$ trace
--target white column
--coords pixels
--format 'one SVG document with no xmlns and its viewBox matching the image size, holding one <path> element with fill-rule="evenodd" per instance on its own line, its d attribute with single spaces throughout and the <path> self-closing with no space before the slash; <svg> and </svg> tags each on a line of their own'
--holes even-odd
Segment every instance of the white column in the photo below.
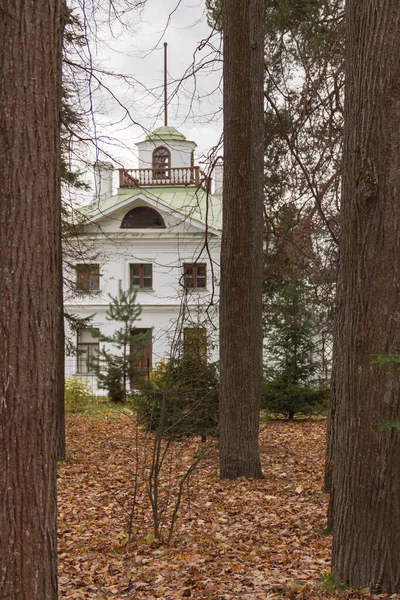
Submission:
<svg viewBox="0 0 400 600">
<path fill-rule="evenodd" d="M 216 196 L 222 197 L 223 193 L 223 163 L 222 159 L 218 159 L 214 167 L 213 175 L 214 189 L 213 194 Z"/>
<path fill-rule="evenodd" d="M 95 199 L 102 200 L 105 198 L 112 196 L 113 188 L 113 175 L 114 167 L 112 163 L 108 162 L 97 161 L 94 165 L 94 183 Z"/>
</svg>

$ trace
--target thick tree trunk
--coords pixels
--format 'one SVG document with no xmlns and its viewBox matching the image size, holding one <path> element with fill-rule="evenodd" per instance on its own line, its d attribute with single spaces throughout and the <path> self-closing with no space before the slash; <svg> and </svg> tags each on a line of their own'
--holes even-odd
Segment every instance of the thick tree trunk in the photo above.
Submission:
<svg viewBox="0 0 400 600">
<path fill-rule="evenodd" d="M 259 417 L 262 371 L 262 294 L 263 260 L 263 165 L 264 144 L 263 99 L 264 65 L 263 60 L 264 0 L 225 0 L 223 18 L 224 48 L 224 165 L 223 228 L 221 262 L 220 341 L 221 376 L 220 397 L 220 472 L 221 478 L 258 477 L 262 476 L 258 445 Z"/>
<path fill-rule="evenodd" d="M 56 416 L 62 378 L 60 372 L 63 349 L 62 329 L 60 155 L 61 6 L 63 0 L 3 0 L 1 7 L 0 30 L 0 69 L 2 80 L 0 87 L 0 283 L 0 597 L 5 600 L 53 600 L 57 599 L 56 556 Z"/>
<path fill-rule="evenodd" d="M 372 355 L 400 355 L 400 349 L 400 19 L 400 3 L 396 0 L 348 0 L 346 7 L 347 41 L 346 70 L 345 135 L 340 275 L 341 279 L 340 340 L 336 347 L 339 377 L 335 381 L 336 391 L 334 421 L 333 475 L 334 505 L 332 572 L 336 579 L 355 586 L 366 586 L 395 593 L 400 591 L 400 470 L 399 466 L 400 438 L 397 430 L 383 431 L 378 425 L 400 417 L 400 377 L 387 366 L 371 364 Z"/>
</svg>

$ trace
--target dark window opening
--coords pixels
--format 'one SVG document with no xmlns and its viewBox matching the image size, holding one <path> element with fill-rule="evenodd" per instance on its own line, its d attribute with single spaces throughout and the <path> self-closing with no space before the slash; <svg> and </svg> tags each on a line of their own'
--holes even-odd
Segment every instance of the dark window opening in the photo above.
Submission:
<svg viewBox="0 0 400 600">
<path fill-rule="evenodd" d="M 156 179 L 164 179 L 170 177 L 170 153 L 168 149 L 164 147 L 159 147 L 154 150 L 153 155 L 153 177 Z"/>
<path fill-rule="evenodd" d="M 98 291 L 100 288 L 100 268 L 98 264 L 80 264 L 76 265 L 77 277 L 77 290 L 83 292 Z"/>
<path fill-rule="evenodd" d="M 135 372 L 138 372 L 148 378 L 152 367 L 152 329 L 144 329 L 136 328 L 131 331 L 131 335 L 133 336 L 141 334 L 147 334 L 148 338 L 143 345 L 142 343 L 139 344 L 131 343 L 130 348 L 130 353 L 139 355 L 132 363 L 133 368 L 130 377 L 130 385 L 131 389 L 135 389 Z"/>
<path fill-rule="evenodd" d="M 184 285 L 186 289 L 205 289 L 207 281 L 206 280 L 206 263 L 193 263 L 195 264 L 185 263 L 184 266 Z"/>
<path fill-rule="evenodd" d="M 130 264 L 130 283 L 132 288 L 139 289 L 152 289 L 153 285 L 152 270 L 152 264 Z"/>
<path fill-rule="evenodd" d="M 84 375 L 89 375 L 93 373 L 90 362 L 96 359 L 99 353 L 99 347 L 98 330 L 80 329 L 77 334 L 77 373 Z"/>
<path fill-rule="evenodd" d="M 132 228 L 136 229 L 157 228 L 165 228 L 165 224 L 163 219 L 159 213 L 153 209 L 148 207 L 136 207 L 127 213 L 124 217 L 121 224 L 121 228 Z"/>
</svg>

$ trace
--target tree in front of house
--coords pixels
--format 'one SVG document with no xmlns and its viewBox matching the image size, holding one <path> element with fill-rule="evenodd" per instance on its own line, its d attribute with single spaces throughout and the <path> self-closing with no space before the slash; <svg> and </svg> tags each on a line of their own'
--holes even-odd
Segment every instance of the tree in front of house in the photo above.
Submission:
<svg viewBox="0 0 400 600">
<path fill-rule="evenodd" d="M 344 0 L 264 0 L 266 15 L 264 23 L 265 109 L 265 123 L 266 137 L 264 163 L 266 180 L 265 201 L 268 211 L 288 202 L 301 204 L 313 210 L 313 222 L 324 242 L 321 252 L 327 260 L 335 262 L 338 231 L 338 221 L 337 217 L 340 194 L 341 157 L 343 130 L 344 34 L 343 20 Z M 218 29 L 223 29 L 223 0 L 206 0 L 209 24 Z"/>
<path fill-rule="evenodd" d="M 264 72 L 264 0 L 233 0 L 223 4 L 224 53 L 223 58 L 224 82 L 224 165 L 223 226 L 221 249 L 220 342 L 220 367 L 221 371 L 219 421 L 220 476 L 224 479 L 234 479 L 238 477 L 262 477 L 258 443 L 260 403 L 262 374 L 262 301 L 263 249 L 264 101 L 263 94 Z"/>
<path fill-rule="evenodd" d="M 128 390 L 139 385 L 142 379 L 148 375 L 148 369 L 143 369 L 143 360 L 145 347 L 149 340 L 149 334 L 135 329 L 135 324 L 141 313 L 141 308 L 136 301 L 137 292 L 133 287 L 124 292 L 120 281 L 117 296 L 109 295 L 111 301 L 105 318 L 114 323 L 121 323 L 121 327 L 109 335 L 104 335 L 96 329 L 95 335 L 103 345 L 97 356 L 89 360 L 89 367 L 96 375 L 99 387 L 106 390 L 111 401 L 116 402 L 126 402 Z"/>
<path fill-rule="evenodd" d="M 265 254 L 264 269 L 263 307 L 264 313 L 264 334 L 267 342 L 270 338 L 270 334 L 274 332 L 280 315 L 285 315 L 290 307 L 287 303 L 292 297 L 292 292 L 298 291 L 299 300 L 303 295 L 305 299 L 302 303 L 302 310 L 297 313 L 301 319 L 304 314 L 304 323 L 300 320 L 298 325 L 309 325 L 311 346 L 316 346 L 312 353 L 314 357 L 318 356 L 318 377 L 326 382 L 330 380 L 331 363 L 333 319 L 335 292 L 334 275 L 329 267 L 322 262 L 317 247 L 318 242 L 310 212 L 291 204 L 282 206 L 277 213 L 270 214 L 266 225 L 267 243 Z"/>
<path fill-rule="evenodd" d="M 311 294 L 307 285 L 302 282 L 286 283 L 275 295 L 270 307 L 270 316 L 266 333 L 265 344 L 266 364 L 262 395 L 262 407 L 273 413 L 286 415 L 291 420 L 296 413 L 311 414 L 320 410 L 327 404 L 327 387 L 319 382 L 318 378 L 320 366 L 317 357 L 320 349 L 314 309 Z"/>
<path fill-rule="evenodd" d="M 0 186 L 1 208 L 0 231 L 0 351 L 1 355 L 0 388 L 0 597 L 6 599 L 57 600 L 57 536 L 56 475 L 58 410 L 63 400 L 63 332 L 61 242 L 60 130 L 61 90 L 62 0 L 4 0 L 1 4 L 0 33 L 0 61 L 2 77 L 0 88 Z"/>
<path fill-rule="evenodd" d="M 343 172 L 343 194 L 341 215 L 340 256 L 338 287 L 338 315 L 335 337 L 334 383 L 330 435 L 331 443 L 333 530 L 332 573 L 336 581 L 358 587 L 366 587 L 395 595 L 400 593 L 400 471 L 399 466 L 400 438 L 396 429 L 386 430 L 379 425 L 398 419 L 400 412 L 400 380 L 389 364 L 372 363 L 373 356 L 398 355 L 400 345 L 400 279 L 399 268 L 400 246 L 400 166 L 399 103 L 400 49 L 398 42 L 400 35 L 400 3 L 393 0 L 347 0 L 346 5 L 346 87 Z"/>
</svg>

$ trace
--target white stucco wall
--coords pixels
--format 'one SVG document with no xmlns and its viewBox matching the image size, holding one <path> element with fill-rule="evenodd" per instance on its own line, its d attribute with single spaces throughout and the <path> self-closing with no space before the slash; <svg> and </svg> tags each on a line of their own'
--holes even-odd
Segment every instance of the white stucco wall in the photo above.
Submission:
<svg viewBox="0 0 400 600">
<path fill-rule="evenodd" d="M 153 164 L 152 156 L 155 149 L 162 146 L 168 149 L 171 154 L 171 168 L 175 168 L 190 167 L 192 152 L 196 146 L 195 142 L 187 141 L 163 141 L 146 141 L 138 143 L 137 145 L 139 152 L 139 168 L 152 168 Z"/>
<path fill-rule="evenodd" d="M 94 314 L 92 326 L 99 328 L 102 333 L 109 334 L 119 328 L 119 324 L 106 320 L 106 314 L 109 303 L 108 294 L 117 295 L 119 280 L 125 290 L 129 287 L 130 264 L 135 263 L 142 264 L 149 263 L 153 264 L 153 287 L 152 291 L 138 290 L 137 299 L 142 308 L 142 314 L 135 326 L 139 328 L 151 328 L 153 332 L 153 366 L 162 358 L 169 358 L 171 350 L 171 344 L 184 326 L 203 326 L 207 327 L 210 361 L 218 360 L 217 337 L 216 325 L 218 321 L 217 309 L 213 306 L 218 302 L 219 288 L 219 266 L 220 236 L 210 236 L 207 253 L 204 247 L 204 234 L 195 229 L 189 232 L 166 230 L 147 230 L 132 237 L 119 237 L 120 233 L 118 220 L 108 221 L 109 231 L 100 236 L 87 237 L 84 243 L 90 251 L 90 262 L 100 264 L 100 291 L 82 295 L 66 291 L 65 307 L 68 311 L 82 317 Z M 207 263 L 207 290 L 195 290 L 186 296 L 182 284 L 183 264 L 195 262 Z M 77 357 L 66 357 L 66 376 L 77 373 Z M 67 276 L 72 280 L 77 276 L 74 271 L 70 272 L 66 269 Z M 75 343 L 76 334 L 67 333 Z M 179 230 L 181 224 L 176 224 Z"/>
</svg>

